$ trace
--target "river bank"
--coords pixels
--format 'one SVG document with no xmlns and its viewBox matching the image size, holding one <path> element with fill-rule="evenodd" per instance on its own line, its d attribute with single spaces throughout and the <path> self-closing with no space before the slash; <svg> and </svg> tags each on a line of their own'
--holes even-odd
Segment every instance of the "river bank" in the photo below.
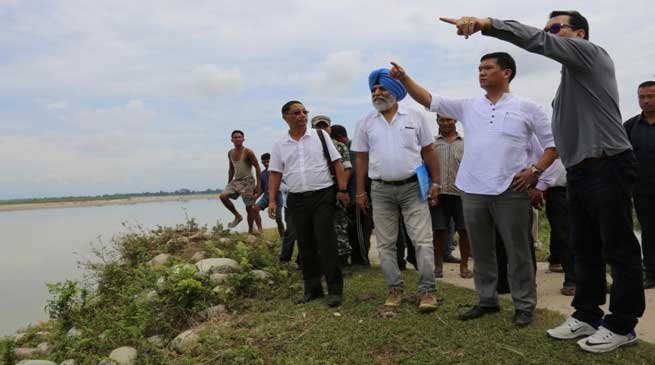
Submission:
<svg viewBox="0 0 655 365">
<path fill-rule="evenodd" d="M 191 194 L 189 195 L 174 195 L 146 197 L 133 197 L 121 199 L 94 200 L 82 201 L 57 202 L 39 203 L 11 204 L 0 204 L 0 212 L 5 212 L 31 210 L 68 208 L 91 207 L 95 207 L 113 205 L 127 205 L 176 201 L 182 202 L 187 201 L 203 199 L 218 199 L 219 194 Z"/>
</svg>

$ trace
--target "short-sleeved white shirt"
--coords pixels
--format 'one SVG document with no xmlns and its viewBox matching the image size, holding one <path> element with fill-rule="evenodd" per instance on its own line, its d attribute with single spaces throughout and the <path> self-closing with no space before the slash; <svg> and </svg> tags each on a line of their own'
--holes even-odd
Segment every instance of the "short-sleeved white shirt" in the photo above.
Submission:
<svg viewBox="0 0 655 365">
<path fill-rule="evenodd" d="M 416 168 L 422 164 L 421 148 L 432 144 L 433 138 L 428 121 L 419 111 L 406 108 L 400 105 L 390 124 L 380 112 L 375 111 L 367 115 L 358 123 L 350 150 L 358 152 L 368 152 L 369 156 L 368 176 L 372 179 L 379 179 L 387 181 L 396 181 L 406 179 L 416 174 Z"/>
<path fill-rule="evenodd" d="M 323 133 L 331 161 L 335 161 L 341 158 L 327 133 L 321 130 L 307 128 L 305 133 L 297 142 L 289 134 L 273 145 L 269 166 L 269 170 L 281 173 L 290 193 L 297 193 L 318 190 L 329 187 L 334 184 L 323 150 L 322 144 L 317 132 Z"/>
<path fill-rule="evenodd" d="M 507 190 L 516 174 L 523 169 L 531 165 L 528 154 L 531 139 L 534 134 L 543 148 L 555 147 L 549 118 L 542 107 L 531 100 L 506 92 L 494 105 L 484 96 L 466 99 L 452 99 L 433 94 L 430 110 L 456 119 L 462 123 L 465 138 L 464 155 L 456 179 L 456 186 L 464 192 L 476 194 L 497 195 Z"/>
</svg>

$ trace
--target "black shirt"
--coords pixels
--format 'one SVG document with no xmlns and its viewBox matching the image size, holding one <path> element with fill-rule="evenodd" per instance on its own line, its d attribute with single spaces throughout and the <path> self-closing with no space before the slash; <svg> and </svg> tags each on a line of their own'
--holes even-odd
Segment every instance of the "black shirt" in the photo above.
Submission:
<svg viewBox="0 0 655 365">
<path fill-rule="evenodd" d="M 645 119 L 642 113 L 623 123 L 632 145 L 636 157 L 640 165 L 637 180 L 635 187 L 635 194 L 655 194 L 655 124 L 649 124 Z"/>
</svg>

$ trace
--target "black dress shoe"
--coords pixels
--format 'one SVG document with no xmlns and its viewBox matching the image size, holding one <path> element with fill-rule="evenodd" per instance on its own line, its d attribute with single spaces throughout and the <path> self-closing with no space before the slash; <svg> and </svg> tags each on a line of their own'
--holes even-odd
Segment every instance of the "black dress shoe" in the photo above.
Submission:
<svg viewBox="0 0 655 365">
<path fill-rule="evenodd" d="M 487 314 L 496 313 L 500 311 L 500 307 L 483 307 L 476 305 L 468 311 L 458 316 L 459 320 L 465 321 L 478 318 L 483 316 Z"/>
<path fill-rule="evenodd" d="M 522 327 L 524 327 L 528 325 L 532 322 L 533 318 L 533 313 L 532 311 L 522 310 L 516 310 L 515 313 L 514 318 L 514 322 L 517 326 Z"/>
<path fill-rule="evenodd" d="M 338 294 L 329 294 L 328 297 L 327 303 L 329 307 L 337 307 L 341 305 L 342 301 L 342 295 Z"/>
<path fill-rule="evenodd" d="M 321 292 L 306 293 L 304 296 L 296 301 L 295 304 L 305 304 L 311 301 L 316 299 L 321 298 L 325 295 L 324 294 L 321 290 Z"/>
</svg>

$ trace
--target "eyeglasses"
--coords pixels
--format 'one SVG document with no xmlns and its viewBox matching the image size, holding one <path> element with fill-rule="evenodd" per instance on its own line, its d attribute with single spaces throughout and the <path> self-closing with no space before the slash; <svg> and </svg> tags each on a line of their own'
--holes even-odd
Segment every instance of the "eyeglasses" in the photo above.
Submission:
<svg viewBox="0 0 655 365">
<path fill-rule="evenodd" d="M 558 34 L 561 30 L 563 28 L 569 28 L 573 29 L 570 25 L 561 23 L 554 23 L 549 27 L 544 29 L 545 32 L 549 32 L 552 34 Z"/>
<path fill-rule="evenodd" d="M 296 116 L 299 116 L 301 113 L 307 115 L 309 114 L 309 111 L 305 109 L 301 109 L 303 110 L 298 110 L 291 112 L 286 113 L 289 114 Z"/>
</svg>

